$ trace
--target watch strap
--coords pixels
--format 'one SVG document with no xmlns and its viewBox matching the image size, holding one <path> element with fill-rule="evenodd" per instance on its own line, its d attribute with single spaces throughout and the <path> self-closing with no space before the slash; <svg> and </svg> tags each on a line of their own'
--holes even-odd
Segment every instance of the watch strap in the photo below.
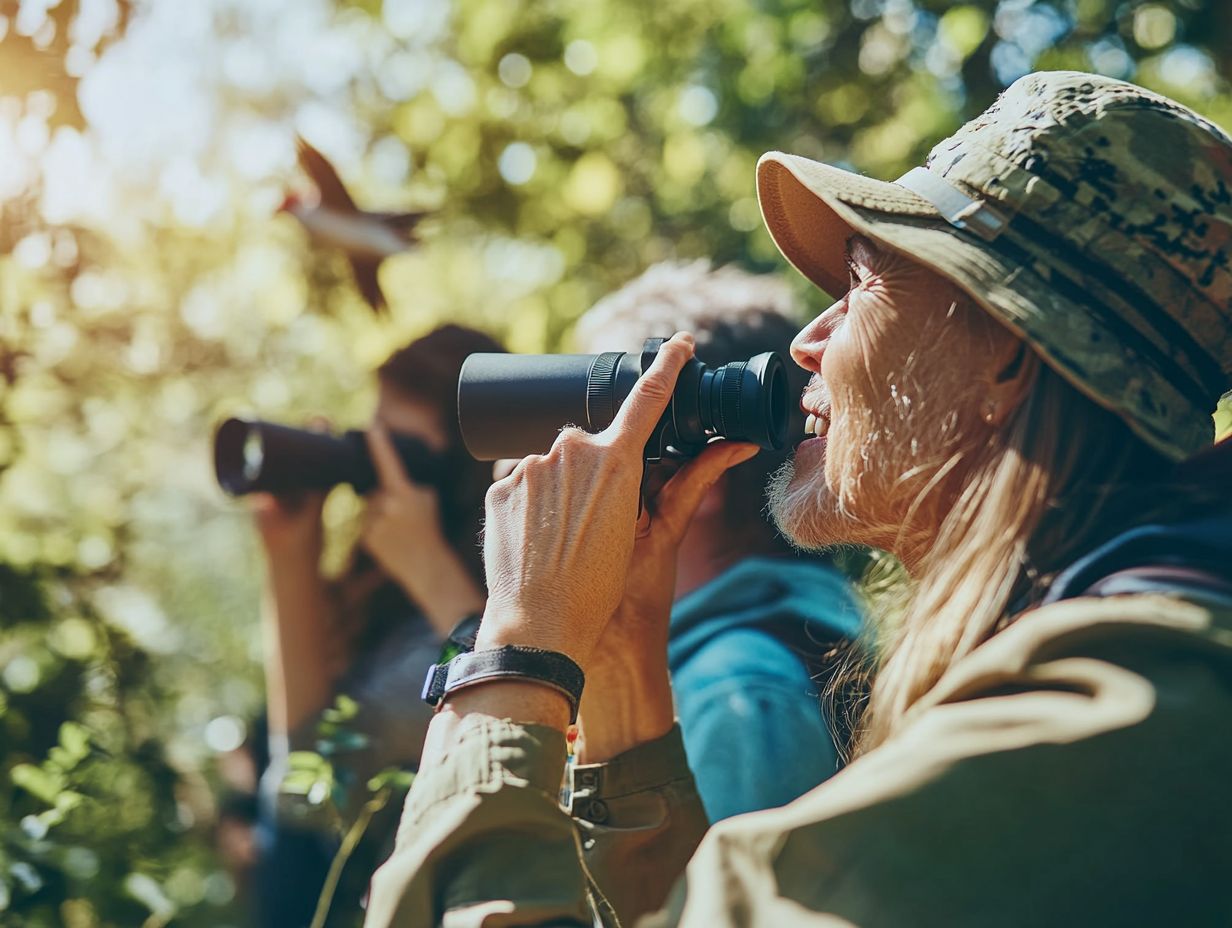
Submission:
<svg viewBox="0 0 1232 928">
<path fill-rule="evenodd" d="M 570 724 L 576 722 L 584 681 L 583 671 L 571 658 L 559 652 L 529 647 L 509 645 L 501 648 L 460 654 L 446 663 L 431 666 L 421 696 L 430 705 L 438 707 L 446 695 L 478 683 L 498 679 L 519 679 L 533 681 L 553 688 L 566 697 L 570 704 Z"/>
</svg>

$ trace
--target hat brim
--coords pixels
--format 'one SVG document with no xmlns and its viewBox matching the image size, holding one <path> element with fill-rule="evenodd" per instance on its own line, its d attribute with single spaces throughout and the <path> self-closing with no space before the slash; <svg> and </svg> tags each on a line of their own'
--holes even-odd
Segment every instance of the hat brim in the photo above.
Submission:
<svg viewBox="0 0 1232 928">
<path fill-rule="evenodd" d="M 758 195 L 764 220 L 778 248 L 797 270 L 835 299 L 842 296 L 849 288 L 845 256 L 847 239 L 857 233 L 932 269 L 964 290 L 992 316 L 1048 354 L 1032 335 L 1032 322 L 1042 326 L 1045 322 L 1038 304 L 1040 287 L 1031 287 L 1031 298 L 1023 298 L 1019 285 L 1005 288 L 1004 281 L 1018 278 L 1027 269 L 1009 262 L 973 236 L 964 234 L 946 221 L 932 203 L 907 188 L 793 155 L 770 151 L 759 160 L 757 175 Z"/>
<path fill-rule="evenodd" d="M 929 201 L 904 187 L 789 154 L 773 151 L 762 156 L 757 165 L 757 192 L 765 224 L 778 248 L 799 272 L 836 299 L 848 290 L 848 274 L 844 258 L 847 238 L 857 233 L 923 264 L 955 284 L 1008 329 L 1031 344 L 1045 362 L 1088 398 L 1122 417 L 1138 435 L 1172 459 L 1180 459 L 1211 442 L 1197 418 L 1181 431 L 1175 418 L 1149 419 L 1139 407 L 1140 380 L 1126 374 L 1143 366 L 1127 353 L 1093 371 L 1089 358 L 1068 354 L 1069 346 L 1114 345 L 1120 340 L 1033 270 L 988 245 L 980 237 L 953 227 Z M 1169 383 L 1155 379 L 1151 385 L 1175 410 L 1189 404 Z"/>
<path fill-rule="evenodd" d="M 906 188 L 804 158 L 779 152 L 769 152 L 760 158 L 757 167 L 757 193 L 764 221 L 777 247 L 797 270 L 835 299 L 848 290 L 848 274 L 843 257 L 848 237 L 860 233 L 896 250 L 906 250 L 896 243 L 895 217 L 923 219 L 933 225 L 945 222 L 931 203 Z"/>
</svg>

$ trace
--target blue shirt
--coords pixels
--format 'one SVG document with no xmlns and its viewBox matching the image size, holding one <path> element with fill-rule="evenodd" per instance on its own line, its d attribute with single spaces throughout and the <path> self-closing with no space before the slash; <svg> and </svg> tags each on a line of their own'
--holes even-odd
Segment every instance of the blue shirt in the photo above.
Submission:
<svg viewBox="0 0 1232 928">
<path fill-rule="evenodd" d="M 858 635 L 862 615 L 846 578 L 826 562 L 757 556 L 741 561 L 713 581 L 679 599 L 672 610 L 669 661 L 677 709 L 690 766 L 706 811 L 712 822 L 744 812 L 784 805 L 832 775 L 838 767 L 837 751 L 823 713 L 818 690 L 800 654 L 788 641 L 815 641 L 818 654 L 833 643 Z"/>
</svg>

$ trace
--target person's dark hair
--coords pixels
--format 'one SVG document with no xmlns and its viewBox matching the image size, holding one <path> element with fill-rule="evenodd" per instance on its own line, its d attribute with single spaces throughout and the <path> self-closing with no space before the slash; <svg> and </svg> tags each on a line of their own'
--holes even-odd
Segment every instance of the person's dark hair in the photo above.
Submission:
<svg viewBox="0 0 1232 928">
<path fill-rule="evenodd" d="M 467 452 L 461 438 L 457 412 L 457 381 L 462 364 L 472 352 L 504 352 L 504 347 L 485 333 L 449 323 L 393 352 L 375 373 L 382 386 L 409 400 L 427 403 L 437 410 L 448 442 L 444 451 L 450 482 L 440 493 L 440 514 L 445 537 L 479 584 L 485 581 L 479 540 L 486 492 L 492 481 L 491 463 L 475 461 Z M 345 613 L 343 623 L 359 622 L 360 648 L 381 634 L 387 621 L 396 621 L 420 609 L 407 598 L 399 585 L 387 578 L 373 588 L 370 578 L 377 567 L 369 554 L 357 546 L 347 570 L 337 584 L 338 605 Z"/>
<path fill-rule="evenodd" d="M 782 280 L 770 275 L 754 275 L 733 267 L 711 268 L 706 260 L 687 263 L 665 263 L 654 266 L 630 283 L 601 300 L 580 320 L 574 338 L 585 351 L 636 350 L 644 337 L 667 336 L 678 330 L 690 331 L 696 338 L 696 357 L 708 366 L 717 366 L 768 351 L 777 351 L 785 355 L 791 415 L 788 435 L 794 438 L 803 434 L 803 415 L 797 404 L 809 375 L 786 357 L 800 324 L 790 289 Z M 725 499 L 725 518 L 732 531 L 746 530 L 760 521 L 767 521 L 765 491 L 770 476 L 789 457 L 789 450 L 778 453 L 764 451 L 728 472 L 725 479 L 729 491 Z"/>
<path fill-rule="evenodd" d="M 477 580 L 483 582 L 483 569 L 478 539 L 483 516 L 484 499 L 492 477 L 492 464 L 474 460 L 466 450 L 461 437 L 457 408 L 457 388 L 459 372 L 464 361 L 471 353 L 504 351 L 503 346 L 486 334 L 450 323 L 396 351 L 378 368 L 377 375 L 382 384 L 407 398 L 426 402 L 438 409 L 448 442 L 446 453 L 451 481 L 441 494 L 441 515 L 446 538 L 464 560 Z"/>
</svg>

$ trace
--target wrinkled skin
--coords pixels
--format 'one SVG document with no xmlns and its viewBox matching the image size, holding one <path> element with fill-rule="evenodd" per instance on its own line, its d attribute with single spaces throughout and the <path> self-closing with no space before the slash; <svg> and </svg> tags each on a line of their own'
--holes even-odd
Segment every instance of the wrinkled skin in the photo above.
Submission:
<svg viewBox="0 0 1232 928">
<path fill-rule="evenodd" d="M 1013 365 L 1023 343 L 972 303 L 957 287 L 918 263 L 857 236 L 849 240 L 850 291 L 802 330 L 791 347 L 794 361 L 814 374 L 801 400 L 804 409 L 830 421 L 826 437 L 807 439 L 771 485 L 771 510 L 781 530 L 797 544 L 811 549 L 837 543 L 862 543 L 891 550 L 910 564 L 926 549 L 946 511 L 949 493 L 962 482 L 961 461 L 951 461 L 955 454 L 982 439 L 1011 412 L 1019 393 Z"/>
</svg>

